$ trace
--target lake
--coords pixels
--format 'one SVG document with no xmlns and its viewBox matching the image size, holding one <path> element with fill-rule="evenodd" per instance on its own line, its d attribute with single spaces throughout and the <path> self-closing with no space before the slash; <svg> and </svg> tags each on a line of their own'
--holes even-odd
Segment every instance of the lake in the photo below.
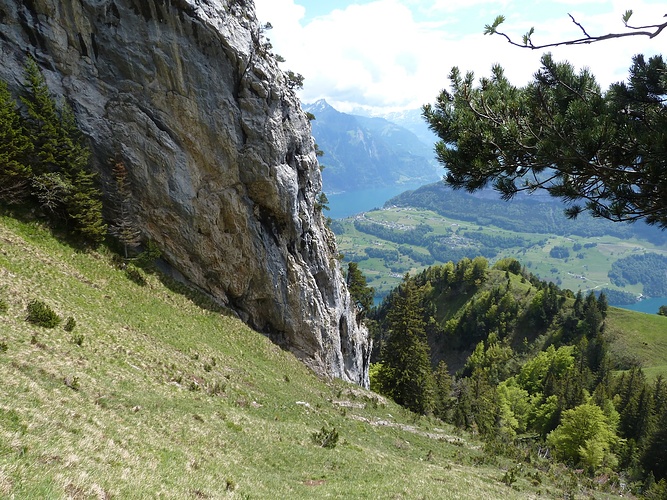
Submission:
<svg viewBox="0 0 667 500">
<path fill-rule="evenodd" d="M 619 306 L 614 307 L 618 307 L 636 311 L 641 312 L 653 314 L 657 314 L 659 307 L 663 305 L 667 305 L 667 297 L 657 297 L 653 298 L 648 298 L 634 304 Z"/>
<path fill-rule="evenodd" d="M 385 202 L 404 191 L 417 189 L 422 184 L 410 185 L 405 185 L 361 190 L 336 194 L 327 194 L 330 210 L 324 214 L 333 219 L 339 219 L 349 217 L 359 213 L 369 211 L 375 208 L 381 208 Z"/>
</svg>

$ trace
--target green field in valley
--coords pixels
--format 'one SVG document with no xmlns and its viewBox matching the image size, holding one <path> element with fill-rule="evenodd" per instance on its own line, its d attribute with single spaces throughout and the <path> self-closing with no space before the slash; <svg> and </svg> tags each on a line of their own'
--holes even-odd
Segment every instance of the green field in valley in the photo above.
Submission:
<svg viewBox="0 0 667 500">
<path fill-rule="evenodd" d="M 379 296 L 383 296 L 400 282 L 405 273 L 414 273 L 430 265 L 414 256 L 432 257 L 425 242 L 421 244 L 397 243 L 355 229 L 355 221 L 378 224 L 394 231 L 408 231 L 425 223 L 433 229 L 427 235 L 442 236 L 451 248 L 470 257 L 480 254 L 480 240 L 492 242 L 496 239 L 506 246 L 516 240 L 521 244 L 497 249 L 497 254 L 488 258 L 490 262 L 506 257 L 514 257 L 522 263 L 527 270 L 542 279 L 552 281 L 562 288 L 585 292 L 596 289 L 608 288 L 630 293 L 638 297 L 644 291 L 641 284 L 618 287 L 611 283 L 608 274 L 614 262 L 624 257 L 651 252 L 667 256 L 667 245 L 658 245 L 638 238 L 624 239 L 614 236 L 594 236 L 560 235 L 511 231 L 491 225 L 483 226 L 470 222 L 444 217 L 432 211 L 405 207 L 394 207 L 368 212 L 334 222 L 340 252 L 346 261 L 352 260 L 356 261 Z M 367 248 L 396 253 L 397 258 L 368 257 Z M 564 258 L 553 257 L 550 252 L 555 246 L 568 249 L 569 256 Z M 433 263 L 445 263 L 441 259 Z"/>
</svg>

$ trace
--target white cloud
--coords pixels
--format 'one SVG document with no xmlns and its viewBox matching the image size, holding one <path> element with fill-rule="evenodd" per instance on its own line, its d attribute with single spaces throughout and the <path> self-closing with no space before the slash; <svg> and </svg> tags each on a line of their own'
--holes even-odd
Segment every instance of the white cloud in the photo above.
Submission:
<svg viewBox="0 0 667 500">
<path fill-rule="evenodd" d="M 258 16 L 262 22 L 270 21 L 275 28 L 268 33 L 276 52 L 287 59 L 282 66 L 305 75 L 305 85 L 300 97 L 307 103 L 323 97 L 343 112 L 362 107 L 389 110 L 415 108 L 434 100 L 440 89 L 448 85 L 447 77 L 452 66 L 459 66 L 462 71 L 472 70 L 479 76 L 488 75 L 492 64 L 499 63 L 506 69 L 507 76 L 517 85 L 524 84 L 538 68 L 542 51 L 532 51 L 511 46 L 501 36 L 483 36 L 483 26 L 501 12 L 508 15 L 502 29 L 520 41 L 522 34 L 534 24 L 536 41 L 557 41 L 581 35 L 581 30 L 574 25 L 566 13 L 570 11 L 591 35 L 622 31 L 621 15 L 628 6 L 623 0 L 578 2 L 566 0 L 550 3 L 548 14 L 538 8 L 544 3 L 532 2 L 472 0 L 458 10 L 451 7 L 462 3 L 449 0 L 379 0 L 349 6 L 305 22 L 305 9 L 290 0 L 255 0 Z M 588 66 L 604 87 L 625 77 L 633 55 L 640 52 L 655 53 L 658 44 L 642 36 L 575 47 L 559 47 L 552 49 L 556 60 L 569 60 L 577 67 Z M 662 20 L 664 5 L 635 0 L 633 6 L 636 24 L 649 24 Z"/>
</svg>

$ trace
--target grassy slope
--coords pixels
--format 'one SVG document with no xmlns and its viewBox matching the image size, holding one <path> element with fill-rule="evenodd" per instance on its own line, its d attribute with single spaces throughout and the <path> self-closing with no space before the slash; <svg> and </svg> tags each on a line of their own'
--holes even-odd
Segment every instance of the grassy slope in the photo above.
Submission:
<svg viewBox="0 0 667 500">
<path fill-rule="evenodd" d="M 315 497 L 360 498 L 561 498 L 566 489 L 582 497 L 591 498 L 573 476 L 554 466 L 538 471 L 526 465 L 511 489 L 501 481 L 511 461 L 484 454 L 479 442 L 433 420 L 416 417 L 377 396 L 341 382 L 318 379 L 298 361 L 237 320 L 202 307 L 182 293 L 163 285 L 156 276 L 147 276 L 148 286 L 138 286 L 112 265 L 106 253 L 81 254 L 54 240 L 41 228 L 0 219 L 0 297 L 10 306 L 0 319 L 0 498 L 311 498 Z M 63 317 L 73 316 L 78 324 L 72 333 L 84 336 L 80 346 L 64 328 L 44 329 L 24 322 L 26 303 L 35 298 L 45 300 Z M 314 445 L 310 436 L 323 427 L 339 429 L 340 441 L 334 450 Z"/>
<path fill-rule="evenodd" d="M 660 375 L 667 377 L 667 317 L 653 314 L 638 313 L 633 311 L 611 307 L 608 313 L 607 330 L 612 340 L 611 347 L 614 355 L 631 361 L 638 362 L 648 376 L 653 377 Z"/>
</svg>

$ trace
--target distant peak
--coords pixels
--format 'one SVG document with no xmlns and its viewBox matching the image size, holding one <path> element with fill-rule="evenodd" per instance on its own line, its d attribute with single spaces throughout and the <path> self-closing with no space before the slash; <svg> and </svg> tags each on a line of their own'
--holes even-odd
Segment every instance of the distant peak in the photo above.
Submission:
<svg viewBox="0 0 667 500">
<path fill-rule="evenodd" d="M 314 113 L 330 110 L 334 110 L 334 108 L 330 105 L 328 103 L 325 99 L 321 99 L 312 103 L 303 105 L 303 108 L 308 111 Z"/>
</svg>

